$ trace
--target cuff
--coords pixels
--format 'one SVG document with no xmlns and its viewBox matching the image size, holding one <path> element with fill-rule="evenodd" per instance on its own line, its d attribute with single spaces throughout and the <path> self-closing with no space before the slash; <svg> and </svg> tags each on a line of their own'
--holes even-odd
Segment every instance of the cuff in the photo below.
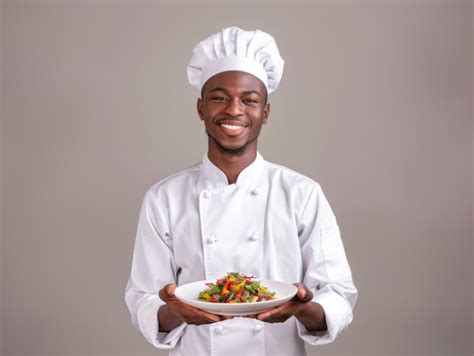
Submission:
<svg viewBox="0 0 474 356">
<path fill-rule="evenodd" d="M 174 348 L 182 335 L 183 335 L 186 324 L 184 323 L 169 332 L 159 332 L 158 311 L 160 307 L 165 304 L 157 296 L 153 296 L 144 300 L 141 304 L 138 310 L 138 325 L 141 332 L 147 341 L 157 348 L 162 349 L 170 349 Z"/>
<path fill-rule="evenodd" d="M 302 323 L 297 320 L 296 319 L 298 332 L 299 336 L 307 343 L 311 345 L 322 345 L 330 343 L 334 341 L 341 331 L 349 325 L 353 318 L 352 309 L 346 299 L 337 293 L 325 292 L 327 293 L 318 294 L 313 298 L 313 302 L 320 304 L 324 310 L 327 327 L 327 331 L 308 331 Z"/>
</svg>

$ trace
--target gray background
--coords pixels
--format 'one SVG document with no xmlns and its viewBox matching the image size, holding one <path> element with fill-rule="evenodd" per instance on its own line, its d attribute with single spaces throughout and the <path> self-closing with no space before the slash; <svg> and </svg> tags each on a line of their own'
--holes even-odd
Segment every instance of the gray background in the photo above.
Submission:
<svg viewBox="0 0 474 356">
<path fill-rule="evenodd" d="M 469 1 L 350 1 L 299 3 L 163 3 L 131 1 L 3 1 L 1 8 L 1 201 L 2 351 L 4 355 L 161 355 L 132 326 L 122 297 L 129 272 L 138 214 L 144 192 L 153 183 L 200 160 L 206 150 L 206 137 L 195 111 L 196 92 L 187 84 L 185 68 L 194 44 L 225 26 L 237 25 L 247 29 L 259 28 L 273 34 L 287 63 L 280 89 L 269 97 L 273 108 L 260 140 L 260 151 L 267 160 L 286 165 L 320 182 L 337 216 L 360 296 L 353 323 L 333 345 L 310 349 L 312 355 L 467 355 L 473 354 L 472 182 L 473 178 L 472 112 L 473 52 L 473 3 Z"/>
</svg>

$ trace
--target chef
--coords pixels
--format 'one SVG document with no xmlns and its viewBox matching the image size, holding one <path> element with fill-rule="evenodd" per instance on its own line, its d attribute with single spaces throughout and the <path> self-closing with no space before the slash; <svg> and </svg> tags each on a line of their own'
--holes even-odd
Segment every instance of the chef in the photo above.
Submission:
<svg viewBox="0 0 474 356">
<path fill-rule="evenodd" d="M 319 345 L 331 343 L 352 320 L 357 294 L 343 246 L 337 221 L 319 184 L 313 180 L 288 168 L 266 161 L 256 149 L 261 127 L 268 122 L 270 111 L 268 97 L 278 86 L 282 76 L 284 63 L 273 37 L 259 30 L 245 31 L 237 27 L 228 27 L 200 42 L 194 49 L 187 71 L 189 82 L 201 92 L 197 104 L 197 113 L 204 126 L 208 141 L 208 151 L 200 162 L 153 185 L 145 195 L 139 219 L 129 280 L 126 287 L 125 298 L 133 324 L 151 344 L 160 349 L 168 349 L 171 355 L 211 355 L 216 356 L 249 355 L 305 355 L 304 344 Z M 196 309 L 179 301 L 174 294 L 175 288 L 186 283 L 223 277 L 228 272 L 240 272 L 263 279 L 270 279 L 296 284 L 298 292 L 295 298 L 273 309 L 248 317 L 225 317 Z"/>
</svg>

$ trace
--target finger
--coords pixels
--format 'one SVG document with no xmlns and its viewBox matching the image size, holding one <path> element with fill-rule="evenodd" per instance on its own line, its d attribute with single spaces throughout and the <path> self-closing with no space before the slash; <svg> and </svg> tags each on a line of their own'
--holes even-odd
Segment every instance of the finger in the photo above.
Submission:
<svg viewBox="0 0 474 356">
<path fill-rule="evenodd" d="M 248 315 L 243 315 L 239 317 L 248 318 L 254 318 L 254 319 L 258 317 L 258 314 L 252 314 Z"/>
<path fill-rule="evenodd" d="M 204 312 L 202 312 L 203 316 L 204 317 L 208 319 L 209 321 L 213 322 L 217 322 L 222 320 L 221 316 L 215 314 Z"/>
<path fill-rule="evenodd" d="M 272 317 L 265 319 L 264 322 L 267 323 L 280 323 L 285 321 L 288 319 L 277 317 Z"/>
<path fill-rule="evenodd" d="M 262 313 L 258 314 L 257 319 L 262 321 L 268 319 L 277 314 L 281 312 L 281 311 L 284 307 L 284 303 L 283 305 L 270 310 L 266 311 Z"/>
<path fill-rule="evenodd" d="M 214 322 L 221 321 L 222 317 L 216 314 L 211 313 L 203 311 L 203 310 L 192 307 L 183 303 L 184 308 L 187 310 L 187 313 L 190 318 L 199 318 L 204 320 L 208 322 Z"/>
<path fill-rule="evenodd" d="M 204 312 L 200 310 L 199 309 L 196 313 L 191 316 L 190 316 L 192 320 L 198 320 L 197 324 L 205 324 L 209 323 L 218 322 L 222 320 L 221 317 L 215 314 Z"/>
</svg>

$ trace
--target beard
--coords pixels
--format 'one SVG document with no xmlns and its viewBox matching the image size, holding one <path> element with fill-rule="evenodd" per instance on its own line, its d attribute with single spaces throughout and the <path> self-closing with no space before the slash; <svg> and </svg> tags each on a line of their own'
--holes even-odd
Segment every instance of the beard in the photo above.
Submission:
<svg viewBox="0 0 474 356">
<path fill-rule="evenodd" d="M 206 130 L 206 132 L 207 136 L 213 140 L 216 144 L 220 151 L 225 154 L 232 156 L 240 156 L 244 154 L 247 149 L 250 145 L 252 143 L 257 140 L 257 139 L 259 135 L 255 136 L 254 138 L 250 138 L 245 144 L 240 147 L 236 148 L 229 148 L 224 146 L 214 137 Z"/>
</svg>

